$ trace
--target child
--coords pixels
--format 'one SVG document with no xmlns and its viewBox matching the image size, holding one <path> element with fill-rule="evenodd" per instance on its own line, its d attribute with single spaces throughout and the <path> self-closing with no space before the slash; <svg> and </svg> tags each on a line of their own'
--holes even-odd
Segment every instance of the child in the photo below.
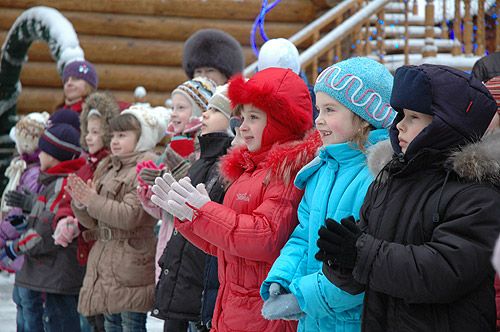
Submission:
<svg viewBox="0 0 500 332">
<path fill-rule="evenodd" d="M 186 74 L 190 79 L 197 77 L 205 77 L 212 80 L 219 86 L 225 84 L 234 75 L 243 71 L 245 63 L 242 47 L 236 39 L 222 30 L 214 29 L 202 29 L 191 35 L 184 45 L 183 52 L 183 67 Z"/>
<path fill-rule="evenodd" d="M 361 209 L 359 229 L 353 217 L 342 219 L 341 223 L 330 221 L 319 232 L 318 244 L 324 264 L 323 271 L 329 279 L 341 288 L 353 294 L 365 291 L 362 331 L 495 331 L 495 304 L 493 282 L 494 273 L 490 263 L 493 246 L 499 231 L 500 199 L 498 169 L 498 145 L 489 145 L 496 157 L 491 157 L 488 147 L 483 145 L 480 140 L 497 109 L 496 103 L 482 83 L 460 71 L 449 67 L 425 64 L 420 66 L 403 66 L 396 71 L 390 105 L 398 112 L 390 131 L 390 143 L 393 148 L 375 151 L 368 165 L 383 165 L 382 160 L 387 160 L 394 156 L 383 168 L 370 188 Z"/>
<path fill-rule="evenodd" d="M 85 181 L 92 179 L 95 170 L 99 162 L 104 158 L 109 155 L 109 146 L 111 137 L 111 133 L 109 127 L 109 122 L 120 113 L 120 108 L 113 96 L 107 93 L 98 92 L 94 92 L 86 98 L 80 118 L 80 127 L 81 131 L 80 140 L 80 145 L 89 153 L 86 157 L 86 162 L 75 174 Z M 88 254 L 94 242 L 92 241 L 86 242 L 81 235 L 80 229 L 85 230 L 84 226 L 80 226 L 71 209 L 71 196 L 65 195 L 62 200 L 68 203 L 63 205 L 69 207 L 65 209 L 60 208 L 56 214 L 57 225 L 54 234 L 54 243 L 66 247 L 77 237 L 77 258 L 80 265 L 85 266 L 87 262 Z M 87 321 L 93 327 L 94 331 L 104 331 L 104 318 L 101 314 L 96 316 L 87 317 Z"/>
<path fill-rule="evenodd" d="M 64 248 L 54 245 L 52 236 L 55 225 L 54 217 L 59 208 L 64 208 L 61 203 L 67 176 L 81 167 L 84 163 L 84 159 L 77 159 L 81 153 L 79 145 L 79 132 L 68 124 L 57 123 L 45 130 L 39 141 L 38 146 L 41 151 L 39 155 L 40 163 L 40 171 L 39 182 L 43 187 L 29 215 L 26 233 L 6 247 L 8 257 L 14 259 L 20 254 L 25 254 L 25 259 L 22 268 L 16 273 L 15 286 L 19 296 L 17 300 L 18 312 L 18 329 L 25 331 L 42 331 L 44 327 L 48 331 L 58 331 L 63 330 L 80 331 L 80 323 L 77 309 L 78 293 L 82 283 L 84 269 L 78 263 L 76 257 L 76 246 L 71 246 Z M 42 305 L 42 293 L 46 302 Z"/>
<path fill-rule="evenodd" d="M 204 270 L 206 255 L 199 249 L 190 243 L 175 230 L 159 261 L 162 272 L 156 288 L 153 316 L 167 320 L 164 327 L 168 331 L 186 331 L 189 323 L 193 325 L 200 321 L 200 310 L 204 278 Z M 212 200 L 221 203 L 225 192 L 223 184 L 219 180 L 218 159 L 225 154 L 231 143 L 232 137 L 228 135 L 229 119 L 231 113 L 230 102 L 227 96 L 227 86 L 218 87 L 217 93 L 212 96 L 203 115 L 201 134 L 198 138 L 200 143 L 200 158 L 193 163 L 188 172 L 188 176 L 193 184 L 206 183 Z M 204 297 L 209 294 L 203 293 Z M 206 314 L 211 317 L 210 313 Z"/>
<path fill-rule="evenodd" d="M 316 121 L 316 128 L 321 135 L 323 146 L 319 151 L 319 155 L 299 172 L 295 180 L 295 185 L 305 192 L 298 209 L 299 224 L 282 250 L 261 288 L 261 294 L 265 302 L 262 312 L 266 319 L 296 319 L 300 317 L 298 331 L 360 331 L 363 294 L 354 296 L 342 291 L 328 281 L 321 271 L 321 263 L 314 259 L 317 249 L 316 243 L 318 230 L 327 218 L 339 220 L 350 215 L 357 216 L 367 190 L 373 179 L 367 166 L 365 152 L 373 145 L 387 138 L 387 128 L 391 123 L 395 114 L 389 104 L 393 78 L 385 66 L 371 59 L 358 57 L 345 60 L 325 69 L 318 78 L 314 88 L 319 115 Z"/>
<path fill-rule="evenodd" d="M 168 129 L 173 136 L 171 141 L 161 156 L 155 160 L 157 166 L 153 167 L 146 165 L 139 165 L 141 168 L 138 175 L 139 179 L 138 196 L 145 211 L 157 219 L 163 219 L 159 231 L 155 262 L 158 262 L 173 232 L 173 221 L 171 216 L 162 216 L 159 208 L 150 202 L 151 194 L 151 187 L 154 183 L 155 178 L 162 175 L 166 169 L 173 174 L 175 178 L 179 179 L 186 176 L 191 162 L 198 158 L 199 150 L 199 145 L 196 141 L 196 136 L 201 128 L 201 120 L 202 112 L 207 108 L 209 100 L 215 91 L 215 82 L 202 77 L 198 77 L 180 84 L 172 93 L 173 108 Z M 157 264 L 156 269 L 156 281 L 158 281 L 161 270 Z M 158 166 L 162 164 L 166 165 L 166 168 Z"/>
<path fill-rule="evenodd" d="M 198 184 L 195 189 L 186 178 L 172 184 L 172 177 L 166 176 L 167 181 L 156 179 L 162 185 L 164 193 L 154 198 L 183 222 L 176 221 L 176 227 L 188 240 L 209 254 L 218 256 L 220 286 L 211 327 L 217 331 L 294 331 L 297 325 L 292 322 L 276 321 L 267 321 L 259 314 L 262 304 L 258 290 L 268 271 L 297 223 L 296 210 L 302 194 L 291 182 L 297 171 L 311 159 L 318 146 L 314 136 L 303 141 L 306 131 L 312 128 L 310 113 L 311 103 L 307 88 L 299 76 L 289 70 L 278 68 L 270 68 L 257 73 L 247 81 L 241 76 L 232 79 L 229 86 L 229 97 L 233 105 L 243 104 L 243 122 L 239 128 L 246 145 L 234 149 L 222 159 L 221 171 L 225 179 L 232 182 L 226 194 L 222 205 L 211 201 L 203 184 Z M 168 193 L 168 202 L 164 199 L 170 183 L 173 187 Z M 159 192 L 162 188 L 156 187 L 155 192 Z"/>
<path fill-rule="evenodd" d="M 86 272 L 77 308 L 82 315 L 91 316 L 104 313 L 105 319 L 104 325 L 106 330 L 120 329 L 135 331 L 145 331 L 146 312 L 152 309 L 154 286 L 154 256 L 155 242 L 153 230 L 155 220 L 141 209 L 136 192 L 137 183 L 135 170 L 137 162 L 156 157 L 150 152 L 163 136 L 167 124 L 161 114 L 145 107 L 133 106 L 110 121 L 110 128 L 112 135 L 110 146 L 111 154 L 100 163 L 94 174 L 94 182 L 87 184 L 76 175 L 71 177 L 68 182 L 73 200 L 72 205 L 76 217 L 81 225 L 89 229 L 82 234 L 86 241 L 96 241 L 89 254 Z"/>
<path fill-rule="evenodd" d="M 93 65 L 87 61 L 76 60 L 65 65 L 62 76 L 64 95 L 64 104 L 57 109 L 68 109 L 81 114 L 84 99 L 98 88 L 98 78 L 97 73 Z"/>
</svg>

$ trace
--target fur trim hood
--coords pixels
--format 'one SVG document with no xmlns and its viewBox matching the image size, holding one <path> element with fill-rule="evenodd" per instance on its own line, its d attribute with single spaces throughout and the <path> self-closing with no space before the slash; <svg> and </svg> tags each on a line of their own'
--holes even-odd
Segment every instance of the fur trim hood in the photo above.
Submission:
<svg viewBox="0 0 500 332">
<path fill-rule="evenodd" d="M 263 161 L 258 163 L 263 168 L 268 170 L 265 181 L 267 183 L 274 179 L 279 179 L 283 181 L 287 184 L 292 183 L 296 175 L 303 167 L 315 157 L 317 151 L 322 144 L 319 132 L 315 130 L 311 130 L 302 140 L 297 140 L 275 145 L 266 153 Z M 244 147 L 235 147 L 228 154 L 221 158 L 220 170 L 222 175 L 227 181 L 232 183 L 246 171 L 254 170 L 258 167 L 252 159 L 251 153 Z"/>
<path fill-rule="evenodd" d="M 484 136 L 481 141 L 467 145 L 453 152 L 448 159 L 448 162 L 454 172 L 461 178 L 467 181 L 485 183 L 491 183 L 495 185 L 500 185 L 500 128 L 493 132 Z M 383 168 L 394 156 L 390 141 L 386 140 L 374 146 L 368 153 L 368 166 L 373 174 L 377 175 Z"/>
<path fill-rule="evenodd" d="M 92 110 L 97 110 L 104 120 L 103 127 L 104 136 L 103 137 L 104 146 L 109 148 L 111 137 L 111 132 L 109 126 L 109 121 L 120 114 L 120 108 L 116 100 L 111 94 L 104 92 L 95 92 L 90 94 L 85 101 L 80 117 L 80 141 L 81 147 L 87 150 L 88 148 L 85 138 L 88 133 L 87 126 L 88 117 Z"/>
</svg>

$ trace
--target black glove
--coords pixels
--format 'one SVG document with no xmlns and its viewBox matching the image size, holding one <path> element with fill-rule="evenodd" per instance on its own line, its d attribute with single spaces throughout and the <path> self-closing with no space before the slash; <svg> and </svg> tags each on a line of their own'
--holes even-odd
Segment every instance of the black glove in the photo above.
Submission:
<svg viewBox="0 0 500 332">
<path fill-rule="evenodd" d="M 357 226 L 353 216 L 341 220 L 341 224 L 331 219 L 326 219 L 326 227 L 322 226 L 319 230 L 319 237 L 317 244 L 320 250 L 315 256 L 315 258 L 329 265 L 343 269 L 353 269 L 355 264 L 357 254 L 356 241 L 362 233 L 360 229 Z"/>
<path fill-rule="evenodd" d="M 8 222 L 20 233 L 24 232 L 24 231 L 27 227 L 28 222 L 26 217 L 25 216 L 21 214 L 22 215 L 12 215 L 7 217 L 6 220 Z"/>
<path fill-rule="evenodd" d="M 28 190 L 24 188 L 23 192 L 14 191 L 10 191 L 6 193 L 5 198 L 6 205 L 13 207 L 21 208 L 24 213 L 30 213 L 34 205 L 36 194 L 32 193 Z"/>
</svg>

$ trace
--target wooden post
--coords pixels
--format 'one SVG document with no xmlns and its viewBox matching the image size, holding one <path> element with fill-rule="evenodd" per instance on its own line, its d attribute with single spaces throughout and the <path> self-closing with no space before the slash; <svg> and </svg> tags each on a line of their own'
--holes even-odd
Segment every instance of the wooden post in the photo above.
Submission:
<svg viewBox="0 0 500 332">
<path fill-rule="evenodd" d="M 404 64 L 407 65 L 409 64 L 409 24 L 408 20 L 409 12 L 408 0 L 404 0 L 405 9 L 404 10 L 405 14 L 404 31 L 404 39 L 405 37 L 404 46 Z"/>
<path fill-rule="evenodd" d="M 414 0 L 413 3 L 412 14 L 414 15 L 418 15 L 418 0 Z"/>
<path fill-rule="evenodd" d="M 334 49 L 332 48 L 327 51 L 327 61 L 329 66 L 333 64 L 334 62 Z"/>
<path fill-rule="evenodd" d="M 472 35 L 473 23 L 472 25 L 471 6 L 471 0 L 464 0 L 465 13 L 464 20 L 464 35 L 465 51 L 465 55 L 469 56 L 473 54 Z"/>
<path fill-rule="evenodd" d="M 376 40 L 377 49 L 379 53 L 379 61 L 380 63 L 384 63 L 385 49 L 385 42 L 384 44 L 385 36 L 385 11 L 383 7 L 378 14 L 377 17 L 378 17 L 376 26 L 377 32 L 377 42 Z M 382 20 L 383 24 L 380 24 Z"/>
<path fill-rule="evenodd" d="M 445 0 L 443 2 L 443 17 L 441 25 L 441 38 L 444 39 L 448 39 L 448 29 L 446 15 L 446 5 L 447 1 Z"/>
<path fill-rule="evenodd" d="M 478 0 L 477 24 L 476 38 L 475 38 L 477 46 L 475 53 L 475 54 L 479 56 L 483 56 L 485 52 L 485 19 L 484 4 L 484 0 Z"/>
<path fill-rule="evenodd" d="M 425 17 L 425 44 L 423 50 L 423 57 L 435 57 L 437 54 L 437 50 L 434 43 L 434 7 L 433 0 L 426 0 Z"/>
<path fill-rule="evenodd" d="M 318 75 L 319 59 L 317 55 L 316 55 L 313 60 L 312 65 L 311 82 L 315 82 Z M 314 44 L 319 40 L 320 36 L 320 34 L 318 30 L 315 30 L 313 34 L 313 44 Z"/>
<path fill-rule="evenodd" d="M 455 0 L 455 11 L 453 25 L 454 39 L 454 43 L 452 49 L 452 55 L 456 56 L 461 54 L 462 52 L 461 41 L 462 40 L 461 35 L 461 31 L 460 27 L 461 23 L 460 6 L 460 0 Z"/>
<path fill-rule="evenodd" d="M 365 26 L 365 56 L 368 56 L 371 52 L 371 43 L 370 38 L 372 34 L 371 31 L 370 21 L 368 19 Z"/>
<path fill-rule="evenodd" d="M 499 20 L 500 12 L 500 0 L 496 0 L 496 18 L 495 22 L 496 26 L 496 33 L 495 35 L 496 47 L 495 51 L 500 51 L 500 18 Z"/>
<path fill-rule="evenodd" d="M 342 60 L 341 43 L 339 42 L 337 43 L 336 43 L 334 47 L 335 51 L 335 58 L 336 56 L 335 62 L 339 62 Z M 341 19 L 337 19 L 335 24 L 337 25 L 335 26 L 339 26 L 341 22 Z"/>
</svg>

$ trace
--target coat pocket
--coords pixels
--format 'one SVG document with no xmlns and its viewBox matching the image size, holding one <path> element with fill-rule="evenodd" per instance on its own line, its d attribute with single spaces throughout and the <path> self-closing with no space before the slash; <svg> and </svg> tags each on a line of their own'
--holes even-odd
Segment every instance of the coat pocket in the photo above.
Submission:
<svg viewBox="0 0 500 332">
<path fill-rule="evenodd" d="M 258 289 L 247 289 L 233 283 L 228 283 L 228 289 L 229 291 L 224 303 L 222 304 L 224 315 L 223 319 L 224 323 L 230 330 L 241 331 L 264 331 L 267 329 L 268 323 L 261 315 L 261 310 L 263 305 L 263 301 L 260 296 Z"/>
<path fill-rule="evenodd" d="M 145 286 L 154 284 L 154 274 L 155 270 L 154 265 L 155 241 L 151 241 L 151 239 L 142 239 L 140 240 L 132 239 L 131 239 L 117 241 L 113 253 L 112 268 L 114 276 L 118 283 L 124 286 L 129 287 Z"/>
</svg>

